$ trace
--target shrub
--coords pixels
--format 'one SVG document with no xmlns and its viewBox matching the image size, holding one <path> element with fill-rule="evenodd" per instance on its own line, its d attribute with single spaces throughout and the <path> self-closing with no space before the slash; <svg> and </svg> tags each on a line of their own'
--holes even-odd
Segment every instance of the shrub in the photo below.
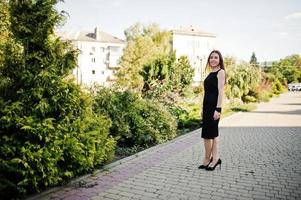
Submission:
<svg viewBox="0 0 301 200">
<path fill-rule="evenodd" d="M 245 95 L 247 96 L 243 96 L 242 98 L 243 102 L 248 103 L 252 102 L 256 102 L 256 98 L 253 96 Z"/>
<path fill-rule="evenodd" d="M 23 194 L 39 191 L 46 187 L 60 184 L 77 175 L 91 170 L 113 156 L 115 143 L 114 139 L 108 136 L 108 132 L 111 122 L 100 115 L 96 116 L 92 111 L 92 103 L 91 98 L 80 91 L 79 87 L 67 80 L 67 76 L 76 65 L 76 53 L 69 44 L 56 39 L 52 34 L 53 26 L 59 21 L 60 17 L 54 7 L 56 1 L 50 0 L 42 1 L 9 1 L 13 36 L 1 47 L 4 53 L 0 63 L 0 90 L 1 96 L 0 105 L 0 196 L 4 199 L 14 198 Z"/>
<path fill-rule="evenodd" d="M 103 114 L 109 117 L 112 122 L 112 126 L 110 130 L 111 135 L 115 137 L 118 141 L 118 145 L 121 147 L 146 146 L 162 143 L 175 137 L 177 125 L 175 120 L 172 116 L 161 104 L 152 102 L 152 101 L 143 99 L 135 93 L 129 91 L 121 92 L 115 91 L 108 89 L 101 89 L 95 97 L 94 109 L 96 113 Z"/>
</svg>

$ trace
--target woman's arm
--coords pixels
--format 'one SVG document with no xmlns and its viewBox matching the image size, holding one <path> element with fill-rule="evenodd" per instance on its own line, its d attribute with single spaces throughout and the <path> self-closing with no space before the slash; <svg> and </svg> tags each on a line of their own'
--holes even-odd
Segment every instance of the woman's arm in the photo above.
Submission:
<svg viewBox="0 0 301 200">
<path fill-rule="evenodd" d="M 220 108 L 222 107 L 222 103 L 224 92 L 225 76 L 225 72 L 224 70 L 220 70 L 217 75 L 218 81 L 218 97 L 217 104 L 216 108 Z M 216 120 L 220 118 L 220 112 L 216 111 L 215 111 L 213 116 L 214 120 Z"/>
<path fill-rule="evenodd" d="M 218 81 L 218 95 L 217 108 L 221 108 L 222 104 L 223 97 L 224 93 L 225 75 L 225 71 L 224 70 L 220 70 L 217 75 Z"/>
</svg>

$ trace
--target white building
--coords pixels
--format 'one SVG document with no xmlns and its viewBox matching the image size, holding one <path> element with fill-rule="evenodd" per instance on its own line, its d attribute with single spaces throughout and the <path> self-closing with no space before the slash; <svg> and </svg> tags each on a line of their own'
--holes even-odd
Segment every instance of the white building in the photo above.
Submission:
<svg viewBox="0 0 301 200">
<path fill-rule="evenodd" d="M 78 64 L 77 68 L 72 71 L 74 75 L 78 84 L 90 85 L 94 83 L 104 86 L 110 86 L 112 82 L 116 80 L 116 78 L 114 75 L 118 69 L 118 60 L 121 56 L 123 52 L 126 42 L 107 33 L 100 31 L 98 27 L 96 27 L 93 32 L 61 32 L 56 34 L 66 40 L 71 40 L 75 47 L 80 50 L 78 58 Z"/>
<path fill-rule="evenodd" d="M 215 49 L 216 36 L 215 34 L 204 32 L 191 26 L 189 27 L 172 30 L 172 43 L 173 48 L 176 52 L 176 57 L 178 58 L 183 55 L 187 56 L 189 60 L 191 65 L 195 70 L 195 74 L 193 78 L 193 85 L 198 86 L 205 77 L 205 68 L 207 63 L 207 59 L 210 52 Z"/>
</svg>

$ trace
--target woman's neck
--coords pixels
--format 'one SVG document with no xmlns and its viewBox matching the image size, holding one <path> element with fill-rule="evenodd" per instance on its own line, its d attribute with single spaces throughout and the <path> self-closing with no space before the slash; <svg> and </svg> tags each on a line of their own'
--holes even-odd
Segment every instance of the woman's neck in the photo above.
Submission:
<svg viewBox="0 0 301 200">
<path fill-rule="evenodd" d="M 215 72 L 219 70 L 220 68 L 221 70 L 220 66 L 217 66 L 212 68 L 212 72 Z"/>
</svg>

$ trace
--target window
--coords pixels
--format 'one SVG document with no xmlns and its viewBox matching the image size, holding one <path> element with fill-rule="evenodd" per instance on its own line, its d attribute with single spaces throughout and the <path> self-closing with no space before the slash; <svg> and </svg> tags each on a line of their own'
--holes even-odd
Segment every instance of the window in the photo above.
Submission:
<svg viewBox="0 0 301 200">
<path fill-rule="evenodd" d="M 100 51 L 103 52 L 105 51 L 105 48 L 104 47 L 100 47 Z"/>
<path fill-rule="evenodd" d="M 101 71 L 101 74 L 104 75 L 104 71 Z"/>
<path fill-rule="evenodd" d="M 119 51 L 119 47 L 111 46 L 110 47 L 110 51 L 116 53 L 120 52 Z"/>
<path fill-rule="evenodd" d="M 96 47 L 92 46 L 92 52 L 95 52 L 95 48 Z"/>
<path fill-rule="evenodd" d="M 95 74 L 95 70 L 92 70 L 92 74 Z"/>
<path fill-rule="evenodd" d="M 95 58 L 91 58 L 91 62 L 94 63 L 95 63 Z"/>
</svg>

